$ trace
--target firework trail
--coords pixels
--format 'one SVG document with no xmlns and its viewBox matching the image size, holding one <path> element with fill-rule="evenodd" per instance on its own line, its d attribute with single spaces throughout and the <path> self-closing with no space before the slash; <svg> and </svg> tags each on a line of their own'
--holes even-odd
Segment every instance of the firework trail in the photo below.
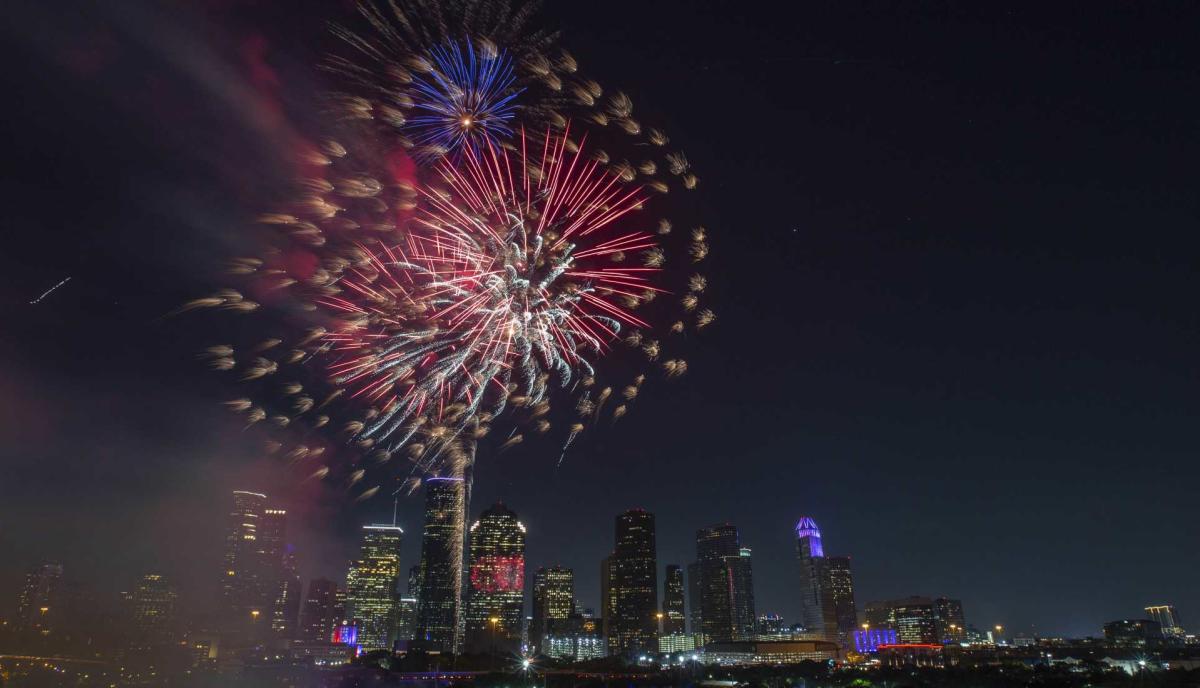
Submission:
<svg viewBox="0 0 1200 688">
<path fill-rule="evenodd" d="M 68 283 L 72 278 L 68 276 L 53 286 L 48 289 L 39 296 L 29 302 L 29 305 L 35 305 L 39 303 L 51 294 Z"/>
<path fill-rule="evenodd" d="M 689 364 L 672 351 L 717 317 L 704 303 L 709 281 L 694 269 L 710 256 L 709 232 L 688 220 L 689 203 L 668 202 L 671 193 L 698 188 L 690 162 L 661 130 L 637 122 L 631 98 L 579 75 L 575 58 L 555 47 L 557 34 L 531 28 L 531 6 L 476 0 L 411 0 L 359 6 L 369 30 L 334 29 L 353 54 L 332 56 L 326 65 L 338 81 L 329 105 L 339 134 L 298 152 L 304 166 L 294 201 L 259 220 L 274 231 L 264 255 L 233 259 L 229 272 L 247 284 L 193 300 L 178 310 L 211 309 L 236 313 L 281 313 L 301 331 L 244 345 L 216 344 L 201 354 L 213 369 L 230 372 L 252 389 L 226 405 L 251 424 L 271 425 L 289 446 L 274 448 L 311 478 L 339 482 L 362 498 L 378 493 L 375 472 L 396 458 L 409 462 L 407 487 L 414 490 L 429 475 L 464 479 L 467 496 L 478 443 L 498 427 L 497 451 L 514 450 L 545 434 L 561 438 L 558 466 L 580 436 L 603 419 L 620 420 L 635 405 L 651 370 L 663 379 L 684 375 Z M 610 386 L 599 382 L 631 370 L 631 380 Z"/>
</svg>

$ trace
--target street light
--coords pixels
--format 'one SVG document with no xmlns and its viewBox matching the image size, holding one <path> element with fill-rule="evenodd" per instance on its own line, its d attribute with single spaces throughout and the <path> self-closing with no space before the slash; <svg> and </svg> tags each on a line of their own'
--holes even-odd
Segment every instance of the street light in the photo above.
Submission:
<svg viewBox="0 0 1200 688">
<path fill-rule="evenodd" d="M 501 618 L 492 615 L 488 620 L 491 625 L 491 648 L 492 662 L 493 668 L 495 663 L 496 645 L 496 636 L 497 626 Z"/>
</svg>

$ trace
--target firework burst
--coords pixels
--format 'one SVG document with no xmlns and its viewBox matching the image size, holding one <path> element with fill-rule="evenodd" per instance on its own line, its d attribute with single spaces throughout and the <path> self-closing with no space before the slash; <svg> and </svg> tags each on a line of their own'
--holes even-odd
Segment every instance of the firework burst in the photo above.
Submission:
<svg viewBox="0 0 1200 688">
<path fill-rule="evenodd" d="M 553 387 L 591 393 L 585 379 L 595 375 L 594 360 L 617 340 L 622 328 L 649 325 L 614 299 L 662 289 L 654 284 L 657 268 L 612 266 L 610 257 L 622 251 L 655 250 L 655 234 L 623 229 L 623 219 L 646 203 L 641 188 L 625 186 L 596 162 L 566 150 L 566 137 L 548 133 L 532 141 L 521 132 L 519 151 L 512 154 L 493 145 L 467 150 L 460 165 L 444 161 L 436 168 L 443 187 L 423 190 L 425 205 L 401 241 L 360 246 L 367 260 L 342 278 L 343 293 L 319 302 L 339 314 L 342 325 L 323 337 L 334 361 L 328 369 L 333 383 L 380 409 L 378 415 L 355 434 L 391 452 L 434 427 L 454 437 L 511 409 L 535 409 L 550 398 Z"/>
<path fill-rule="evenodd" d="M 513 87 L 514 77 L 511 61 L 506 54 L 489 45 L 483 51 L 477 51 L 472 41 L 467 39 L 464 47 L 453 42 L 431 49 L 432 62 L 427 74 L 413 77 L 414 102 L 413 113 L 407 120 L 407 130 L 411 132 L 419 150 L 428 158 L 436 158 L 448 152 L 460 152 L 467 147 L 477 152 L 483 145 L 491 145 L 512 135 L 510 124 L 515 115 L 515 101 L 521 90 Z"/>
<path fill-rule="evenodd" d="M 248 422 L 273 428 L 272 453 L 304 466 L 304 476 L 342 483 L 361 497 L 375 493 L 373 473 L 396 456 L 411 461 L 410 489 L 432 474 L 469 479 L 478 443 L 498 428 L 497 450 L 514 452 L 543 436 L 559 437 L 563 451 L 598 422 L 624 418 L 644 392 L 648 374 L 675 379 L 690 370 L 677 345 L 717 318 L 705 304 L 709 283 L 696 269 L 710 254 L 709 234 L 686 217 L 694 204 L 670 202 L 663 195 L 698 188 L 691 163 L 660 129 L 640 124 L 631 97 L 579 76 L 575 59 L 554 47 L 555 34 L 528 28 L 531 8 L 486 0 L 407 0 L 360 6 L 370 31 L 335 30 L 357 56 L 330 58 L 328 65 L 339 79 L 330 111 L 337 115 L 339 135 L 299 152 L 303 177 L 293 202 L 259 220 L 275 231 L 271 248 L 258 257 L 233 259 L 229 271 L 247 284 L 188 302 L 180 310 L 211 309 L 242 314 L 285 313 L 282 337 L 276 329 L 249 346 L 217 345 L 201 354 L 209 365 L 254 389 L 226 404 Z M 285 333 L 299 321 L 302 332 Z"/>
</svg>

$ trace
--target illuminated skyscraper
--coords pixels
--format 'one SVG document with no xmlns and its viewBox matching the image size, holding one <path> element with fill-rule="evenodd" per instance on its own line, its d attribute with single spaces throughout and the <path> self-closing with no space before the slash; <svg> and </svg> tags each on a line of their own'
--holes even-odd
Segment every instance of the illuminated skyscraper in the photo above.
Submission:
<svg viewBox="0 0 1200 688">
<path fill-rule="evenodd" d="M 837 641 L 845 650 L 854 647 L 854 633 L 857 628 L 857 616 L 850 556 L 832 556 L 827 558 L 825 563 L 826 573 L 831 592 L 837 635 Z"/>
<path fill-rule="evenodd" d="M 562 629 L 558 627 L 574 613 L 574 577 L 572 569 L 557 566 L 548 568 L 539 568 L 534 574 L 532 588 L 532 617 L 530 627 L 530 644 L 535 651 L 542 651 L 543 638 L 548 634 Z"/>
<path fill-rule="evenodd" d="M 270 627 L 274 608 L 276 580 L 266 554 L 282 540 L 282 535 L 274 530 L 281 526 L 281 519 L 273 519 L 269 527 L 264 521 L 267 498 L 264 494 L 246 491 L 233 491 L 233 507 L 227 518 L 224 552 L 224 569 L 222 573 L 222 588 L 228 628 L 235 631 L 257 634 Z"/>
<path fill-rule="evenodd" d="M 57 630 L 63 618 L 63 592 L 62 587 L 63 565 L 54 563 L 46 563 L 33 568 L 27 573 L 19 602 L 17 617 L 17 630 L 48 635 Z"/>
<path fill-rule="evenodd" d="M 1185 637 L 1186 633 L 1181 624 L 1175 609 L 1172 605 L 1159 605 L 1146 607 L 1145 611 L 1151 620 L 1158 622 L 1165 638 L 1172 639 L 1180 639 Z"/>
<path fill-rule="evenodd" d="M 415 597 L 407 596 L 399 597 L 397 612 L 396 635 L 396 640 L 407 643 L 413 639 L 415 633 L 417 602 Z"/>
<path fill-rule="evenodd" d="M 698 568 L 700 577 L 701 611 L 702 626 L 707 642 L 725 642 L 753 638 L 755 621 L 751 559 L 751 550 L 741 548 L 737 528 L 726 523 L 698 530 L 696 538 Z"/>
<path fill-rule="evenodd" d="M 287 542 L 287 512 L 281 509 L 267 508 L 262 511 L 258 555 L 261 560 L 263 584 L 267 586 L 271 614 L 270 625 L 273 632 L 285 638 L 294 636 L 300 606 L 301 584 L 294 550 Z"/>
<path fill-rule="evenodd" d="M 896 631 L 899 643 L 912 643 L 931 644 L 939 642 L 937 616 L 933 600 L 926 597 L 910 597 L 892 601 L 890 616 L 892 628 Z"/>
<path fill-rule="evenodd" d="M 657 571 L 654 515 L 641 509 L 634 509 L 617 516 L 615 526 L 615 549 L 609 560 L 610 577 L 609 592 L 611 615 L 606 609 L 606 626 L 610 654 L 624 654 L 639 651 L 657 651 Z"/>
<path fill-rule="evenodd" d="M 466 644 L 469 652 L 512 651 L 519 650 L 522 635 L 523 617 L 525 553 L 525 526 L 519 522 L 516 514 L 501 503 L 497 503 L 482 513 L 479 519 L 471 525 L 469 537 L 469 595 L 466 618 Z"/>
<path fill-rule="evenodd" d="M 936 636 L 941 644 L 963 643 L 966 639 L 966 623 L 961 600 L 940 597 L 933 600 L 934 611 L 936 626 Z"/>
<path fill-rule="evenodd" d="M 796 525 L 797 553 L 800 571 L 799 584 L 801 607 L 801 622 L 810 634 L 818 638 L 831 641 L 837 641 L 837 623 L 832 591 L 828 577 L 820 530 L 815 521 L 809 517 L 802 517 Z"/>
<path fill-rule="evenodd" d="M 680 634 L 685 633 L 685 592 L 683 571 L 679 565 L 667 565 L 665 571 L 663 602 L 663 617 L 662 632 L 667 635 Z"/>
<path fill-rule="evenodd" d="M 129 597 L 134 646 L 144 648 L 170 644 L 176 640 L 175 614 L 177 595 L 175 588 L 160 574 L 145 574 Z"/>
<path fill-rule="evenodd" d="M 430 478 L 425 481 L 426 501 L 419 579 L 420 591 L 418 597 L 417 620 L 415 638 L 429 649 L 445 652 L 456 652 L 460 644 L 460 604 L 462 589 L 462 568 L 466 494 L 464 482 L 461 478 Z"/>
<path fill-rule="evenodd" d="M 347 615 L 357 626 L 357 641 L 365 650 L 380 649 L 391 649 L 395 636 L 401 572 L 400 563 L 400 551 L 403 532 L 401 528 L 391 525 L 368 525 L 363 527 L 360 555 L 351 567 L 347 577 Z"/>
<path fill-rule="evenodd" d="M 302 640 L 312 643 L 323 642 L 331 642 L 334 630 L 341 622 L 337 610 L 338 586 L 334 581 L 323 578 L 310 580 L 299 618 L 299 635 Z"/>
</svg>

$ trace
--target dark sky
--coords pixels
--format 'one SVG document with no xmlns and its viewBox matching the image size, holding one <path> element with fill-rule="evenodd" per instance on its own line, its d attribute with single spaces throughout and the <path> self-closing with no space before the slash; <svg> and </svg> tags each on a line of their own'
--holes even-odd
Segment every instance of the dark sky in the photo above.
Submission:
<svg viewBox="0 0 1200 688">
<path fill-rule="evenodd" d="M 960 596 L 970 623 L 1050 633 L 1093 635 L 1105 619 L 1138 615 L 1147 603 L 1174 603 L 1186 622 L 1200 623 L 1197 415 L 1197 161 L 1200 157 L 1200 55 L 1194 38 L 1200 7 L 1189 3 L 1095 3 L 1047 8 L 1045 3 L 611 2 L 549 2 L 543 13 L 590 76 L 629 92 L 644 122 L 664 125 L 700 171 L 702 211 L 714 238 L 711 274 L 720 324 L 691 357 L 690 376 L 649 396 L 613 430 L 571 452 L 558 471 L 549 452 L 515 451 L 481 461 L 473 512 L 501 496 L 529 526 L 529 563 L 572 565 L 584 604 L 599 602 L 598 563 L 612 545 L 612 516 L 634 505 L 657 513 L 660 564 L 688 562 L 697 526 L 732 521 L 753 549 L 758 609 L 797 617 L 792 525 L 803 514 L 821 523 L 828 552 L 853 555 L 859 601 L 912 594 Z M 354 19 L 344 3 L 260 3 L 223 0 L 185 8 L 131 1 L 103 10 L 19 2 L 4 41 L 4 273 L 0 323 L 0 611 L 12 606 L 21 569 L 42 559 L 64 560 L 70 575 L 109 601 L 140 572 L 159 569 L 181 580 L 193 608 L 212 595 L 228 489 L 264 490 L 297 513 L 296 537 L 306 574 L 343 576 L 357 523 L 392 517 L 386 499 L 356 505 L 261 455 L 262 442 L 217 405 L 239 393 L 194 357 L 211 340 L 204 318 L 162 316 L 219 283 L 220 261 L 246 243 L 240 231 L 286 187 L 282 160 L 288 125 L 312 116 L 326 19 Z M 419 553 L 419 500 L 402 502 L 406 567 Z M 27 303 L 68 275 L 72 281 L 37 305 Z"/>
</svg>

